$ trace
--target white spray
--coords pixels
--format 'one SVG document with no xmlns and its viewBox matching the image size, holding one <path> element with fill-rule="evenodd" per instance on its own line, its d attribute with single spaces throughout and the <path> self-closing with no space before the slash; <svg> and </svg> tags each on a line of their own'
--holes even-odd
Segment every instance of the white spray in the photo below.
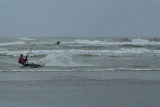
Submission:
<svg viewBox="0 0 160 107">
<path fill-rule="evenodd" d="M 72 57 L 74 56 L 62 53 L 51 53 L 53 54 L 49 54 L 45 57 L 41 59 L 40 59 L 38 63 L 44 66 L 76 66 L 75 62 L 73 62 Z"/>
</svg>

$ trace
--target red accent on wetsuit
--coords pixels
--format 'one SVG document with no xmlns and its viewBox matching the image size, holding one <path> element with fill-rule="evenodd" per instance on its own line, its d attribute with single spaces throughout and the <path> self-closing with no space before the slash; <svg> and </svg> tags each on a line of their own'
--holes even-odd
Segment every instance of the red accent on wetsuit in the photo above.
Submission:
<svg viewBox="0 0 160 107">
<path fill-rule="evenodd" d="M 20 63 L 26 62 L 24 61 L 26 60 L 22 57 L 20 57 L 18 61 Z"/>
</svg>

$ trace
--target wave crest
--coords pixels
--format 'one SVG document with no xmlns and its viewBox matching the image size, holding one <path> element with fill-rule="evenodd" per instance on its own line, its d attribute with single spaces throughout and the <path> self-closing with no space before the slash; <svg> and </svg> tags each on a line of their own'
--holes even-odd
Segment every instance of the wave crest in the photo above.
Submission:
<svg viewBox="0 0 160 107">
<path fill-rule="evenodd" d="M 13 45 L 20 45 L 25 44 L 25 42 L 19 41 L 15 42 L 10 42 L 4 43 L 0 43 L 0 46 Z"/>
<path fill-rule="evenodd" d="M 31 40 L 35 40 L 37 39 L 25 38 L 17 38 L 20 40 L 27 40 L 25 41 Z"/>
</svg>

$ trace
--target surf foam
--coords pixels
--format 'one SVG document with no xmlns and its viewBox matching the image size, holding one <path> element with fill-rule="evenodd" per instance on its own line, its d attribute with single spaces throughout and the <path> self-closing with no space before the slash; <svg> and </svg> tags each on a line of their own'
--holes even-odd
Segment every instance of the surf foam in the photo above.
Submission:
<svg viewBox="0 0 160 107">
<path fill-rule="evenodd" d="M 101 46 L 106 45 L 128 45 L 126 44 L 131 45 L 160 45 L 160 42 L 151 41 L 144 39 L 131 39 L 131 41 L 120 41 L 122 42 L 118 41 L 109 41 L 95 40 L 82 40 L 79 39 L 75 40 L 76 45 L 77 44 L 86 45 L 103 45 Z"/>
<path fill-rule="evenodd" d="M 25 38 L 17 38 L 21 40 L 27 40 L 25 41 L 30 40 L 35 40 L 37 39 Z"/>
<path fill-rule="evenodd" d="M 146 53 L 155 54 L 159 55 L 160 53 L 160 51 L 158 50 L 153 50 L 142 48 L 135 49 L 137 48 L 130 49 L 124 48 L 123 48 L 119 48 L 121 49 L 113 50 L 88 50 L 78 49 L 62 50 L 33 50 L 32 53 L 34 53 L 29 56 L 47 56 L 51 54 L 52 55 L 53 55 L 52 57 L 56 56 L 57 58 L 59 54 L 60 55 L 62 56 L 60 57 L 63 57 L 63 53 L 67 58 L 67 56 L 70 57 L 73 55 L 86 55 L 84 54 L 91 55 L 111 55 L 109 54 L 116 55 L 123 55 L 121 56 L 125 55 L 136 54 Z M 2 51 L 0 48 L 0 55 L 9 56 L 19 56 L 20 53 L 21 55 L 21 53 L 25 55 L 28 53 L 28 50 L 24 50 L 18 51 L 20 50 L 14 51 L 10 51 L 6 49 L 7 50 L 2 49 Z"/>
<path fill-rule="evenodd" d="M 11 45 L 20 45 L 25 44 L 25 42 L 19 41 L 15 42 L 10 42 L 4 43 L 0 43 L 0 46 Z"/>
</svg>

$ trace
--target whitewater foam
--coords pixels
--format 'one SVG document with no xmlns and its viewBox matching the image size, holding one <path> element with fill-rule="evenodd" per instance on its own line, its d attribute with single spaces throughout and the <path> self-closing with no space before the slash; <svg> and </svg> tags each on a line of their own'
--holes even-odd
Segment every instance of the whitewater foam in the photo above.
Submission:
<svg viewBox="0 0 160 107">
<path fill-rule="evenodd" d="M 59 55 L 61 54 L 63 56 L 62 54 L 64 53 L 68 55 L 111 55 L 109 54 L 116 55 L 123 55 L 121 56 L 125 55 L 146 53 L 154 54 L 158 55 L 160 54 L 160 50 L 153 50 L 142 48 L 134 48 L 130 49 L 129 47 L 129 49 L 125 48 L 119 48 L 121 49 L 113 50 L 90 50 L 76 49 L 60 50 L 33 50 L 32 53 L 34 53 L 29 56 L 46 56 L 50 54 L 52 54 L 54 58 L 54 55 Z M 22 50 L 10 51 L 6 49 L 0 49 L 0 55 L 11 56 L 19 56 L 20 53 L 21 55 L 21 53 L 25 55 L 28 53 L 28 50 Z"/>
<path fill-rule="evenodd" d="M 37 39 L 27 38 L 17 38 L 21 40 L 27 40 L 25 41 L 31 40 L 35 40 Z"/>
<path fill-rule="evenodd" d="M 93 41 L 89 40 L 75 40 L 75 43 L 79 44 L 83 44 L 84 46 L 84 44 L 93 45 L 102 45 L 107 43 L 107 42 L 96 40 L 91 40 Z"/>
<path fill-rule="evenodd" d="M 21 45 L 25 44 L 25 42 L 19 41 L 15 42 L 10 42 L 4 43 L 0 43 L 0 46 L 11 45 Z"/>
<path fill-rule="evenodd" d="M 150 40 L 142 39 L 131 39 L 131 41 L 126 41 L 128 42 L 124 41 L 121 42 L 117 41 L 112 41 L 114 42 L 109 41 L 95 40 L 81 40 L 77 39 L 77 41 L 76 39 L 74 43 L 82 45 L 103 45 L 101 46 L 106 45 L 160 45 L 160 42 L 148 41 Z"/>
</svg>

